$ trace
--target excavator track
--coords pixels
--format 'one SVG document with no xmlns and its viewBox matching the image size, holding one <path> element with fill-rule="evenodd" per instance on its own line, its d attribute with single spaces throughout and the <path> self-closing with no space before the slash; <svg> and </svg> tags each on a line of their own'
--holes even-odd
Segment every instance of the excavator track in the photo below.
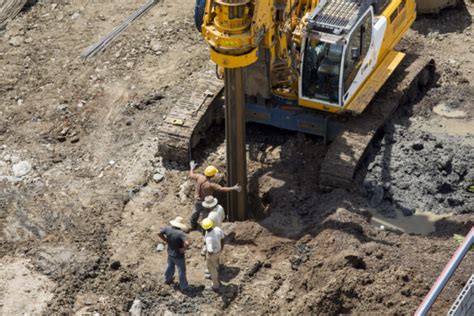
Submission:
<svg viewBox="0 0 474 316">
<path fill-rule="evenodd" d="M 216 118 L 219 102 L 223 95 L 224 85 L 223 81 L 216 78 L 214 73 L 210 72 L 194 74 L 188 80 L 188 84 L 183 85 L 188 89 L 183 91 L 163 122 L 158 135 L 158 152 L 164 159 L 184 163 L 188 162 L 191 158 L 191 151 L 199 142 L 203 137 L 205 132 L 212 124 Z"/>
<path fill-rule="evenodd" d="M 324 189 L 327 188 L 351 188 L 354 176 L 356 171 L 364 157 L 367 148 L 377 132 L 393 114 L 400 104 L 404 104 L 408 101 L 415 101 L 419 90 L 427 86 L 430 82 L 433 76 L 435 67 L 434 60 L 427 57 L 418 57 L 415 61 L 408 65 L 404 60 L 386 84 L 385 88 L 378 94 L 363 114 L 356 116 L 350 118 L 345 125 L 343 130 L 331 144 L 321 165 L 320 174 L 320 187 Z"/>
</svg>

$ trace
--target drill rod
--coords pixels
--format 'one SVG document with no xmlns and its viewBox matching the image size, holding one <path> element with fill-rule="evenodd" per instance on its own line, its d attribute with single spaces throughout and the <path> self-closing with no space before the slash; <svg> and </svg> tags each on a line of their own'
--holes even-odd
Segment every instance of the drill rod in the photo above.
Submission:
<svg viewBox="0 0 474 316">
<path fill-rule="evenodd" d="M 247 177 L 246 154 L 245 108 L 244 81 L 243 76 L 244 68 L 235 68 L 231 69 L 225 68 L 225 100 L 226 104 L 225 109 L 226 145 L 227 163 L 227 181 L 228 185 L 240 184 L 242 188 L 241 192 L 232 191 L 228 195 L 227 207 L 230 221 L 242 221 L 247 219 Z"/>
</svg>

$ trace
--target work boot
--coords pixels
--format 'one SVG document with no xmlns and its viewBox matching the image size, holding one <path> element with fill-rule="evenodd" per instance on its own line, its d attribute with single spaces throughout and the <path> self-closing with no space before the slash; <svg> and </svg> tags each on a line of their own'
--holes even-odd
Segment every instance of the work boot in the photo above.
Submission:
<svg viewBox="0 0 474 316">
<path fill-rule="evenodd" d="M 210 291 L 214 291 L 215 293 L 219 293 L 220 291 L 220 287 L 215 287 L 208 285 L 210 286 L 206 286 L 205 289 L 205 290 Z"/>
<path fill-rule="evenodd" d="M 187 295 L 192 294 L 193 290 L 188 286 L 188 287 L 181 289 L 180 287 L 180 291 L 184 294 Z"/>
</svg>

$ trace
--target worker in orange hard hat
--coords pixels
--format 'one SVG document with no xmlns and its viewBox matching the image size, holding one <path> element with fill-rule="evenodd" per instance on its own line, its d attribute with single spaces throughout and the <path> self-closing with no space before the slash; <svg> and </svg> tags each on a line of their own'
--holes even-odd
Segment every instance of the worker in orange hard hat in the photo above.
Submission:
<svg viewBox="0 0 474 316">
<path fill-rule="evenodd" d="M 213 196 L 214 191 L 223 192 L 228 192 L 235 191 L 240 192 L 241 186 L 237 184 L 231 187 L 223 187 L 216 183 L 211 182 L 211 180 L 218 172 L 217 168 L 213 166 L 209 166 L 204 170 L 204 175 L 193 172 L 196 167 L 196 163 L 192 160 L 190 163 L 190 168 L 189 177 L 196 180 L 195 197 L 195 203 L 191 217 L 190 224 L 192 229 L 198 229 L 198 221 L 201 213 L 205 219 L 209 210 L 202 206 L 202 202 L 203 202 L 206 196 Z"/>
</svg>

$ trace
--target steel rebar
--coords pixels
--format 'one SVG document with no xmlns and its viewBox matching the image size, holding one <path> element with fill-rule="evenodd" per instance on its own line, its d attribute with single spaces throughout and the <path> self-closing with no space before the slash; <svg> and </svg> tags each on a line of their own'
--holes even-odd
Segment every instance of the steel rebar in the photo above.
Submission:
<svg viewBox="0 0 474 316">
<path fill-rule="evenodd" d="M 92 57 L 104 49 L 119 35 L 127 28 L 131 25 L 130 24 L 144 14 L 154 6 L 159 0 L 150 0 L 141 7 L 141 8 L 137 10 L 126 18 L 122 23 L 117 26 L 103 37 L 96 43 L 87 48 L 81 55 L 81 57 L 86 58 Z"/>
</svg>

